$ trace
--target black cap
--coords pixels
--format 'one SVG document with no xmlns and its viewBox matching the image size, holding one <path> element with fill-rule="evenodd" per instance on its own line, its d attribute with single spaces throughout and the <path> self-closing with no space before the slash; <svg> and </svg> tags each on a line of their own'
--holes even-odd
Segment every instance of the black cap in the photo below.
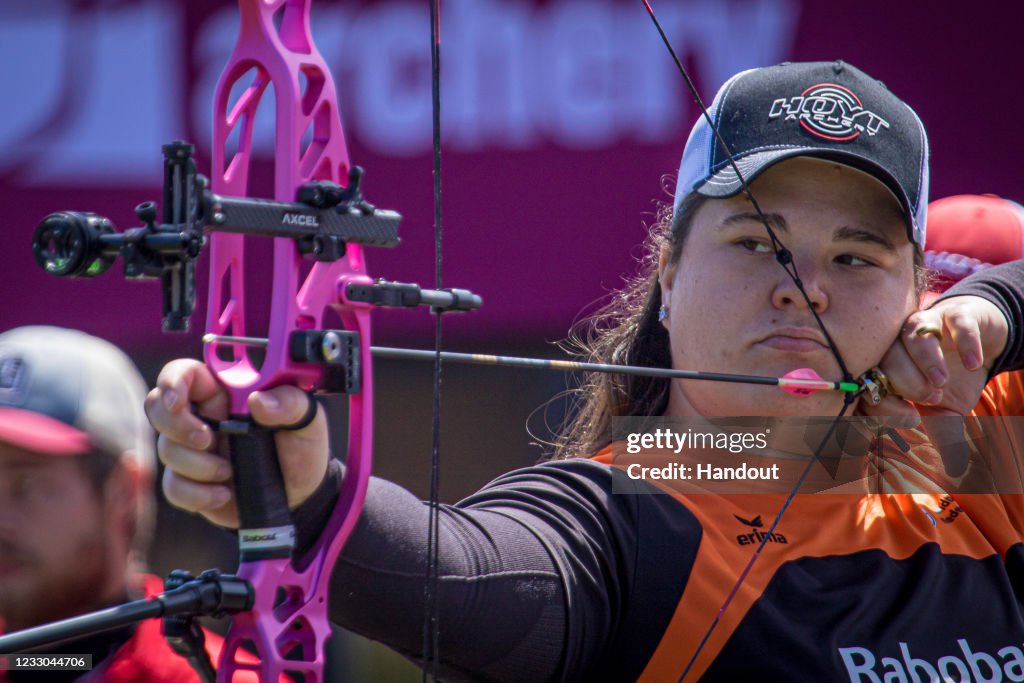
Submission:
<svg viewBox="0 0 1024 683">
<path fill-rule="evenodd" d="M 831 160 L 865 171 L 883 182 L 898 197 L 906 217 L 909 239 L 924 248 L 928 189 L 928 143 L 924 128 L 916 113 L 878 81 L 850 64 L 835 62 L 788 63 L 748 70 L 735 75 L 722 86 L 708 110 L 745 180 L 750 181 L 773 164 L 792 157 L 805 156 Z M 711 197 L 729 197 L 741 191 L 742 185 L 703 115 L 693 127 L 682 156 L 675 196 L 675 205 L 692 192 Z"/>
</svg>

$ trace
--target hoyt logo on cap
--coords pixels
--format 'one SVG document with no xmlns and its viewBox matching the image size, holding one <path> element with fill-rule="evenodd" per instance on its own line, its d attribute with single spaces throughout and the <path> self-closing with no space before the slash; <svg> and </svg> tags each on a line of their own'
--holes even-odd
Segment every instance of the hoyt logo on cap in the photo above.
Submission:
<svg viewBox="0 0 1024 683">
<path fill-rule="evenodd" d="M 758 175 L 775 164 L 794 157 L 812 157 L 846 165 L 872 175 L 889 188 L 899 201 L 906 220 L 908 237 L 920 247 L 924 247 L 928 188 L 928 144 L 924 128 L 915 112 L 877 80 L 844 61 L 826 62 L 787 63 L 741 71 L 723 84 L 707 110 L 718 135 L 704 116 L 695 121 L 681 159 L 674 203 L 676 209 L 691 192 L 710 198 L 732 197 L 742 190 L 744 181 L 753 182 Z"/>
<path fill-rule="evenodd" d="M 771 119 L 785 117 L 783 121 L 798 121 L 800 126 L 810 133 L 830 141 L 845 142 L 854 140 L 863 132 L 873 136 L 881 129 L 889 127 L 890 123 L 877 114 L 864 108 L 858 96 L 845 87 L 831 83 L 821 83 L 809 87 L 798 96 L 775 99 L 768 114 Z"/>
</svg>

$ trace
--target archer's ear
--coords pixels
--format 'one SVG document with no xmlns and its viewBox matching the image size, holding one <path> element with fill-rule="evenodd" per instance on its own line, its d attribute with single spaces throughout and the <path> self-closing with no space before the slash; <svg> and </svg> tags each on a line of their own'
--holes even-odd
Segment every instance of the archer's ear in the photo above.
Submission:
<svg viewBox="0 0 1024 683">
<path fill-rule="evenodd" d="M 671 308 L 671 300 L 672 288 L 676 272 L 677 264 L 670 261 L 671 257 L 671 247 L 667 244 L 662 246 L 659 253 L 658 266 L 658 285 L 660 289 L 661 301 L 661 305 Z M 661 321 L 662 326 L 669 330 L 669 321 L 666 319 Z"/>
</svg>

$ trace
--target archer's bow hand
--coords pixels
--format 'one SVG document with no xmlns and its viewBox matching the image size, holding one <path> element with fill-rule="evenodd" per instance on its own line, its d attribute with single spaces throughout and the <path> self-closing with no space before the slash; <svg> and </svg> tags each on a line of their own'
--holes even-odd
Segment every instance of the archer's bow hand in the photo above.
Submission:
<svg viewBox="0 0 1024 683">
<path fill-rule="evenodd" d="M 214 523 L 223 527 L 238 528 L 238 513 L 231 485 L 232 471 L 229 460 L 218 452 L 218 436 L 211 425 L 228 418 L 228 397 L 207 366 L 196 360 L 183 359 L 170 362 L 162 370 L 146 401 L 146 412 L 158 436 L 158 455 L 166 467 L 162 483 L 165 496 L 170 503 L 184 510 L 201 514 Z M 318 407 L 312 423 L 300 429 L 276 431 L 275 439 L 290 509 L 294 509 L 314 492 L 325 476 L 328 458 L 328 437 L 324 410 Z M 253 393 L 248 400 L 253 418 L 260 424 L 272 428 L 300 423 L 310 408 L 310 400 L 305 392 L 290 385 Z"/>
</svg>

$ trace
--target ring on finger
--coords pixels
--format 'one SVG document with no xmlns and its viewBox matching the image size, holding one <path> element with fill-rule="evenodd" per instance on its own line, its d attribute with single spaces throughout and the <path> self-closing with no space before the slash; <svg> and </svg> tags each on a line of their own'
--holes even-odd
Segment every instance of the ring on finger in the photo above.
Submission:
<svg viewBox="0 0 1024 683">
<path fill-rule="evenodd" d="M 934 336 L 940 343 L 943 339 L 943 333 L 941 328 L 933 325 L 926 325 L 915 330 L 914 335 L 918 337 Z"/>
</svg>

